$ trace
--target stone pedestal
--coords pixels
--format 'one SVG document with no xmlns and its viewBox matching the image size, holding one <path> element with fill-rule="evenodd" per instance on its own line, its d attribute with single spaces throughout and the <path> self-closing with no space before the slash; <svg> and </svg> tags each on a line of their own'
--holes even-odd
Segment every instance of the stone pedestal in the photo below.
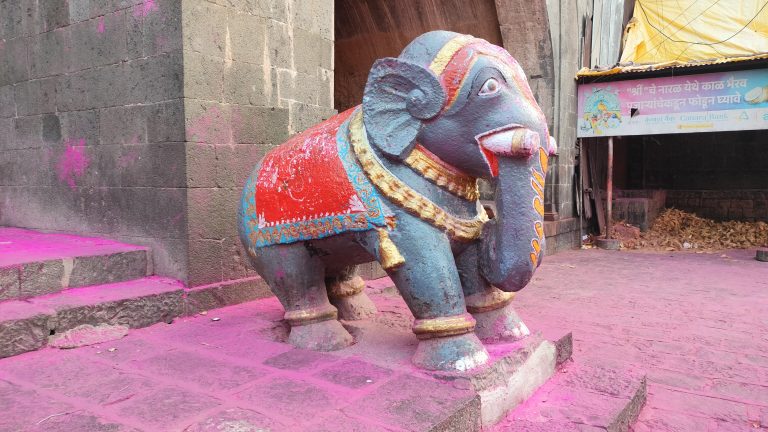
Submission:
<svg viewBox="0 0 768 432">
<path fill-rule="evenodd" d="M 438 379 L 453 381 L 462 386 L 466 386 L 476 392 L 480 398 L 480 419 L 483 427 L 491 426 L 503 419 L 507 414 L 530 397 L 555 374 L 558 358 L 556 345 L 552 342 L 544 339 L 539 335 L 532 335 L 517 343 L 486 345 L 491 357 L 487 366 L 460 377 L 447 375 L 433 374 Z"/>
</svg>

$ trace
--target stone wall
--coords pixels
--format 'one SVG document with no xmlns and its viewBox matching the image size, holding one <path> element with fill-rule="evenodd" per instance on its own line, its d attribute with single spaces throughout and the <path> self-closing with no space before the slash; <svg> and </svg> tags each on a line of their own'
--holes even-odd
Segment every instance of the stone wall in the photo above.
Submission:
<svg viewBox="0 0 768 432">
<path fill-rule="evenodd" d="M 250 169 L 271 146 L 333 114 L 333 3 L 329 0 L 261 0 L 257 1 L 197 0 L 20 0 L 0 2 L 0 225 L 109 237 L 152 247 L 156 273 L 176 277 L 192 286 L 248 277 L 236 232 L 236 212 L 240 189 Z"/>
<path fill-rule="evenodd" d="M 768 221 L 768 189 L 756 190 L 672 190 L 667 192 L 666 206 L 675 208 L 695 213 L 700 216 L 720 221 L 734 220 L 741 221 Z"/>
<path fill-rule="evenodd" d="M 17 0 L 0 2 L 0 225 L 104 236 L 153 247 L 156 268 L 164 274 L 181 277 L 186 273 L 186 211 L 183 106 L 183 62 L 179 2 L 174 0 L 66 1 Z"/>
<path fill-rule="evenodd" d="M 183 35 L 185 112 L 189 246 L 189 285 L 198 285 L 245 277 L 253 273 L 245 267 L 245 256 L 237 234 L 236 215 L 242 186 L 253 167 L 268 149 L 285 141 L 289 136 L 333 115 L 333 3 L 329 0 L 277 0 L 250 2 L 183 0 Z"/>
<path fill-rule="evenodd" d="M 619 142 L 620 146 L 626 147 L 626 157 L 616 162 L 626 165 L 627 176 L 626 183 L 629 188 L 662 189 L 667 190 L 666 206 L 693 212 L 704 217 L 720 220 L 768 220 L 766 193 L 768 189 L 768 152 L 765 147 L 765 130 L 684 134 L 641 137 L 627 137 Z"/>
</svg>

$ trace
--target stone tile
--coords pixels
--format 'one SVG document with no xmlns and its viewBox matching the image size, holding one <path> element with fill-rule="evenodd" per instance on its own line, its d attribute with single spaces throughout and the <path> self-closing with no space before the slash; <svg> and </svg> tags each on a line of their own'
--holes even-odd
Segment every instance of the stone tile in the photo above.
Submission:
<svg viewBox="0 0 768 432">
<path fill-rule="evenodd" d="M 104 405 L 118 404 L 136 394 L 159 387 L 150 380 L 132 372 L 125 372 L 104 364 L 89 360 L 71 351 L 43 351 L 21 358 L 15 358 L 5 362 L 3 369 L 11 376 L 63 396 L 80 398 L 95 404 Z"/>
<path fill-rule="evenodd" d="M 174 349 L 175 348 L 161 341 L 154 342 L 141 337 L 134 333 L 130 334 L 125 338 L 78 349 L 77 352 L 86 357 L 92 357 L 97 359 L 115 364 L 119 364 L 144 358 L 156 355 L 163 352 Z M 168 324 L 162 323 L 163 327 Z"/>
<path fill-rule="evenodd" d="M 35 425 L 30 431 L 61 432 L 87 431 L 88 432 L 142 432 L 137 429 L 99 417 L 95 415 L 82 410 L 78 410 L 62 415 L 55 416 L 48 419 L 41 423 Z"/>
<path fill-rule="evenodd" d="M 363 361 L 352 359 L 347 359 L 325 368 L 314 375 L 314 376 L 335 384 L 354 389 L 358 389 L 373 385 L 377 385 L 391 377 L 393 373 L 392 370 L 376 366 Z"/>
<path fill-rule="evenodd" d="M 183 288 L 179 281 L 158 277 L 150 277 L 136 280 L 66 290 L 55 296 L 38 297 L 32 300 L 35 305 L 56 309 L 56 329 L 67 330 L 82 324 L 101 324 L 126 325 L 132 328 L 142 328 L 163 321 L 167 322 L 183 313 Z"/>
<path fill-rule="evenodd" d="M 261 407 L 270 407 L 270 412 L 277 413 L 282 417 L 288 419 L 307 419 L 338 408 L 347 402 L 342 397 L 329 390 L 308 382 L 284 376 L 272 376 L 237 394 L 236 397 L 253 409 L 264 409 Z"/>
<path fill-rule="evenodd" d="M 703 431 L 710 431 L 715 422 L 710 419 L 699 417 L 663 410 L 656 410 L 652 414 L 651 410 L 647 410 L 633 427 L 634 432 L 680 432 Z"/>
<path fill-rule="evenodd" d="M 604 364 L 586 363 L 580 363 L 578 366 L 570 368 L 563 376 L 562 384 L 566 386 L 602 394 L 619 398 L 625 398 L 629 399 L 633 397 L 637 390 L 638 384 L 643 379 L 644 371 L 634 374 L 628 370 L 626 366 L 611 367 Z"/>
<path fill-rule="evenodd" d="M 319 368 L 339 360 L 339 358 L 331 355 L 309 350 L 297 349 L 292 350 L 272 357 L 264 361 L 265 365 L 285 370 L 306 371 Z"/>
<path fill-rule="evenodd" d="M 59 401 L 14 383 L 0 379 L 0 407 L 3 407 L 3 413 L 0 417 L 0 431 L 21 431 L 34 430 L 38 422 L 42 421 L 52 415 L 60 413 L 73 411 L 75 408 L 71 405 Z"/>
<path fill-rule="evenodd" d="M 21 273 L 20 288 L 21 297 L 34 297 L 63 290 L 62 279 L 64 275 L 64 267 L 61 260 L 48 260 L 50 261 L 37 262 L 25 264 Z"/>
<path fill-rule="evenodd" d="M 11 267 L 6 267 L 0 268 L 0 301 L 17 298 L 20 296 L 20 284 L 19 280 L 20 276 L 20 269 L 16 266 Z"/>
<path fill-rule="evenodd" d="M 74 287 L 110 283 L 142 278 L 147 276 L 147 250 L 136 250 L 114 253 L 107 253 L 100 255 L 74 257 L 72 272 L 69 281 L 69 286 Z"/>
<path fill-rule="evenodd" d="M 366 422 L 365 420 L 351 417 L 339 412 L 334 412 L 333 414 L 318 421 L 316 420 L 303 424 L 294 429 L 298 432 L 302 430 L 310 430 L 314 432 L 399 432 L 404 429 L 378 424 Z"/>
<path fill-rule="evenodd" d="M 189 315 L 201 312 L 246 302 L 271 296 L 269 289 L 261 278 L 251 278 L 248 280 L 240 281 L 236 283 L 223 283 L 218 287 L 207 287 L 204 289 L 192 289 L 187 292 L 186 304 L 187 308 L 185 313 Z M 256 321 L 256 318 L 251 318 L 250 321 Z M 263 322 L 267 325 L 272 325 L 268 322 Z"/>
<path fill-rule="evenodd" d="M 185 429 L 185 432 L 220 432 L 224 431 L 239 432 L 279 432 L 287 429 L 286 425 L 257 412 L 238 408 L 231 408 L 220 411 L 193 425 Z"/>
<path fill-rule="evenodd" d="M 38 349 L 46 344 L 55 311 L 45 308 L 39 308 L 26 302 L 9 300 L 0 303 L 0 358 L 7 357 Z"/>
<path fill-rule="evenodd" d="M 221 404 L 218 399 L 198 393 L 194 393 L 187 390 L 175 387 L 162 387 L 153 390 L 147 394 L 141 395 L 133 398 L 120 405 L 118 412 L 122 416 L 139 421 L 149 426 L 153 430 L 179 430 L 186 422 L 188 418 L 199 415 L 201 411 L 212 409 Z"/>
<path fill-rule="evenodd" d="M 385 424 L 390 424 L 411 431 L 425 430 L 442 425 L 447 425 L 453 423 L 453 417 L 463 418 L 462 429 L 457 428 L 452 430 L 479 430 L 480 421 L 479 414 L 479 398 L 470 390 L 457 389 L 450 384 L 411 376 L 400 376 L 390 381 L 342 411 L 360 418 L 372 419 Z M 463 416 L 468 408 L 474 415 Z"/>
<path fill-rule="evenodd" d="M 196 385 L 204 390 L 211 391 L 227 390 L 244 385 L 265 375 L 266 372 L 254 367 L 247 367 L 226 362 L 199 354 L 189 350 L 173 350 L 142 360 L 127 364 L 139 371 L 153 374 L 157 376 L 189 383 Z"/>
</svg>

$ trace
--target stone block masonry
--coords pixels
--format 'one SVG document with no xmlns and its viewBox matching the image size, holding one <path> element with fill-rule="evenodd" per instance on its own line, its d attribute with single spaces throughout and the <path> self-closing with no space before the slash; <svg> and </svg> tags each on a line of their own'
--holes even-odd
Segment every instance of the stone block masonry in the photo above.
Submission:
<svg viewBox="0 0 768 432">
<path fill-rule="evenodd" d="M 154 247 L 157 266 L 166 275 L 183 278 L 186 272 L 185 173 L 183 111 L 183 72 L 179 2 L 170 0 L 93 2 L 88 0 L 48 1 L 19 0 L 0 4 L 0 150 L 0 225 L 105 236 Z"/>
<path fill-rule="evenodd" d="M 667 192 L 666 207 L 672 207 L 695 213 L 700 216 L 720 221 L 768 221 L 768 189 L 753 189 L 749 190 L 672 190 Z"/>
<path fill-rule="evenodd" d="M 182 2 L 183 51 L 184 55 L 184 108 L 188 244 L 188 282 L 192 285 L 207 284 L 253 276 L 237 234 L 236 217 L 241 188 L 253 167 L 270 148 L 283 142 L 291 135 L 333 115 L 333 3 L 328 0 L 277 0 L 257 2 L 238 2 L 187 0 Z"/>
<path fill-rule="evenodd" d="M 175 277 L 192 286 L 239 279 L 253 280 L 236 233 L 236 207 L 241 187 L 250 170 L 269 148 L 333 114 L 333 3 L 328 0 L 272 0 L 240 2 L 196 0 L 70 0 L 66 2 L 22 0 L 0 3 L 0 225 L 108 237 L 152 248 L 156 274 Z"/>
</svg>

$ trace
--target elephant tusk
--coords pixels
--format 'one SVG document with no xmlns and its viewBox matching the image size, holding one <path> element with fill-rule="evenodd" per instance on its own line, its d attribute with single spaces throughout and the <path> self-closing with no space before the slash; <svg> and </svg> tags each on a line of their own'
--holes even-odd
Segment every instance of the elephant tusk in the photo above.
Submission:
<svg viewBox="0 0 768 432">
<path fill-rule="evenodd" d="M 516 124 L 511 124 L 506 126 L 483 133 L 477 136 L 476 139 L 481 146 L 487 150 L 497 155 L 504 156 L 522 158 L 527 158 L 536 153 L 541 146 L 539 134 L 531 130 Z"/>
<path fill-rule="evenodd" d="M 549 136 L 548 145 L 548 154 L 549 156 L 553 156 L 557 154 L 558 149 L 556 140 L 553 136 Z"/>
</svg>

